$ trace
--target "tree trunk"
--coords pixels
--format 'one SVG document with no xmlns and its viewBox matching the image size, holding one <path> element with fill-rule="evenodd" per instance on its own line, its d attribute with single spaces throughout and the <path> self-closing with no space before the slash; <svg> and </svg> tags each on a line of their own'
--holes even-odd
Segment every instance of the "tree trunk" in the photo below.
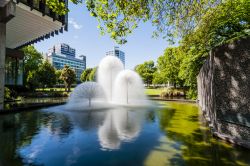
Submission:
<svg viewBox="0 0 250 166">
<path fill-rule="evenodd" d="M 66 81 L 64 84 L 65 92 L 67 92 L 67 86 Z"/>
<path fill-rule="evenodd" d="M 68 92 L 72 91 L 71 90 L 71 85 L 69 83 L 68 85 L 67 89 L 68 87 Z"/>
</svg>

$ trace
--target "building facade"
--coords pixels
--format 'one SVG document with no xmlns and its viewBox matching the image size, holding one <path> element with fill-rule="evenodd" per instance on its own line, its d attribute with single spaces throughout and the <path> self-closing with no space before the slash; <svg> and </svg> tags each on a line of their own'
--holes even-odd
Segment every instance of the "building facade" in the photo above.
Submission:
<svg viewBox="0 0 250 166">
<path fill-rule="evenodd" d="M 120 47 L 115 46 L 113 50 L 111 51 L 106 52 L 106 56 L 115 56 L 120 59 L 124 66 L 125 66 L 125 53 L 118 48 Z"/>
<path fill-rule="evenodd" d="M 23 57 L 18 50 L 23 47 L 49 38 L 59 34 L 68 29 L 68 15 L 59 15 L 54 12 L 47 6 L 45 1 L 37 0 L 0 0 L 0 110 L 4 109 L 3 108 L 4 102 L 4 87 L 6 84 L 15 85 L 22 85 L 22 79 Z M 68 0 L 61 0 L 60 2 L 65 4 L 66 7 L 68 7 Z M 8 49 L 10 51 L 8 54 Z"/>
<path fill-rule="evenodd" d="M 85 71 L 86 67 L 86 56 L 83 55 L 79 56 L 83 59 L 80 59 L 76 58 L 76 50 L 72 48 L 68 45 L 64 43 L 62 43 L 54 46 L 48 50 L 47 58 L 54 67 L 58 70 L 63 69 L 65 65 L 67 65 L 73 69 L 74 69 L 76 73 L 76 77 L 77 81 L 80 81 L 80 77 L 84 69 Z"/>
<path fill-rule="evenodd" d="M 15 50 L 9 49 L 7 47 L 6 51 L 5 68 L 5 85 L 12 86 L 21 86 L 23 85 L 23 81 L 24 59 L 24 54 L 23 52 L 19 50 Z"/>
</svg>

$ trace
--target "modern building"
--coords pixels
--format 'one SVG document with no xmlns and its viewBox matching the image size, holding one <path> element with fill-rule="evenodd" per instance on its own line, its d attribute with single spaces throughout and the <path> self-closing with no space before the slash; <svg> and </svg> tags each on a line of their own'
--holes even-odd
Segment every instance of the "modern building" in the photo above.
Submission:
<svg viewBox="0 0 250 166">
<path fill-rule="evenodd" d="M 68 28 L 68 16 L 66 15 L 62 16 L 58 15 L 46 6 L 45 1 L 35 0 L 0 0 L 0 110 L 3 109 L 4 95 L 4 88 L 5 84 L 12 85 L 22 85 L 23 65 L 23 59 L 24 55 L 20 48 L 49 38 L 62 32 Z M 68 0 L 60 0 L 66 5 L 66 8 L 68 4 Z"/>
<path fill-rule="evenodd" d="M 76 50 L 72 48 L 67 44 L 63 43 L 55 45 L 54 45 L 52 49 L 51 47 L 48 51 L 48 53 L 50 53 L 54 52 L 58 54 L 62 54 L 68 56 L 75 57 L 76 53 Z"/>
<path fill-rule="evenodd" d="M 85 71 L 86 67 L 86 56 L 82 55 L 80 55 L 81 59 L 76 58 L 76 50 L 72 48 L 67 44 L 63 43 L 55 45 L 54 45 L 52 49 L 51 47 L 48 51 L 47 57 L 48 59 L 55 68 L 59 70 L 59 69 L 63 69 L 64 66 L 67 65 L 74 69 L 76 73 L 77 81 L 80 81 L 80 77 L 84 69 Z"/>
<path fill-rule="evenodd" d="M 23 84 L 23 66 L 24 62 L 23 57 L 24 59 L 24 53 L 21 51 L 14 51 L 11 49 L 7 48 L 6 51 L 5 68 L 5 85 L 12 86 L 22 86 Z"/>
<path fill-rule="evenodd" d="M 125 67 L 125 53 L 123 51 L 119 50 L 119 47 L 115 46 L 113 50 L 111 51 L 106 52 L 106 56 L 115 56 L 119 58 L 122 62 L 124 65 Z"/>
</svg>

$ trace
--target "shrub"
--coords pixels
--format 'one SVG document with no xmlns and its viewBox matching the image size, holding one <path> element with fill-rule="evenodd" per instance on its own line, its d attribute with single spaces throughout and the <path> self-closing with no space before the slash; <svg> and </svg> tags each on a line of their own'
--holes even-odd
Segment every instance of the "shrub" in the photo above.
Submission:
<svg viewBox="0 0 250 166">
<path fill-rule="evenodd" d="M 4 92 L 5 90 L 4 95 L 4 99 L 7 100 L 14 100 L 18 98 L 18 94 L 15 90 L 11 89 L 13 88 L 5 87 Z"/>
<path fill-rule="evenodd" d="M 11 90 L 9 88 L 5 87 L 4 92 L 5 90 L 4 95 L 4 99 L 7 100 L 12 100 L 11 94 Z"/>
<path fill-rule="evenodd" d="M 169 87 L 167 88 L 166 88 L 161 92 L 160 96 L 164 98 L 165 97 L 176 97 L 185 96 L 185 94 L 183 90 L 181 89 L 177 89 Z"/>
</svg>

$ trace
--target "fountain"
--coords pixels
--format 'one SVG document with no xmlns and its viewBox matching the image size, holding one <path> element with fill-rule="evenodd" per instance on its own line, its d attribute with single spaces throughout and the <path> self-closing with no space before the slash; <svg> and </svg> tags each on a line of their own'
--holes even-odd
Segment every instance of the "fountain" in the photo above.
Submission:
<svg viewBox="0 0 250 166">
<path fill-rule="evenodd" d="M 124 70 L 124 67 L 121 61 L 117 57 L 113 56 L 107 56 L 102 59 L 99 65 L 98 69 L 97 82 L 85 82 L 77 86 L 72 93 L 66 108 L 70 109 L 77 110 L 75 109 L 84 110 L 103 109 L 107 107 L 111 108 L 118 105 L 128 106 L 141 106 L 148 105 L 144 92 L 143 82 L 139 75 L 135 72 L 131 70 Z"/>
<path fill-rule="evenodd" d="M 115 81 L 114 90 L 114 98 L 113 102 L 117 104 L 130 105 L 141 105 L 145 104 L 146 98 L 144 92 L 143 82 L 142 81 L 139 75 L 135 72 L 131 70 L 122 70 L 118 75 Z"/>
<path fill-rule="evenodd" d="M 124 69 L 124 67 L 122 63 L 117 57 L 113 56 L 106 56 L 106 57 L 102 59 L 99 65 L 98 70 L 98 74 L 97 76 L 98 82 L 103 88 L 107 97 L 107 98 L 110 103 L 113 99 L 114 89 L 114 85 L 115 79 L 120 72 Z"/>
<path fill-rule="evenodd" d="M 84 82 L 76 87 L 71 95 L 67 104 L 67 108 L 72 109 L 82 109 L 99 108 L 105 105 L 103 104 L 108 102 L 106 102 L 106 96 L 104 91 L 103 90 L 103 89 L 98 83 L 94 82 Z"/>
</svg>

